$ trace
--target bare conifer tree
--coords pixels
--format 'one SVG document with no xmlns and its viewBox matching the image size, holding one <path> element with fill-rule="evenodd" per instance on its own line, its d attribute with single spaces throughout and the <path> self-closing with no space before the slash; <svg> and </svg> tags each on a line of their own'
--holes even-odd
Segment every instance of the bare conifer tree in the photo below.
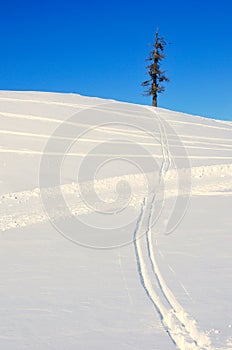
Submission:
<svg viewBox="0 0 232 350">
<path fill-rule="evenodd" d="M 148 89 L 145 93 L 146 96 L 152 96 L 152 106 L 157 107 L 157 97 L 158 93 L 162 93 L 165 91 L 165 87 L 161 84 L 164 82 L 168 82 L 169 80 L 166 76 L 164 71 L 160 70 L 160 65 L 161 61 L 165 58 L 164 50 L 165 50 L 166 43 L 163 37 L 159 37 L 159 33 L 157 28 L 155 38 L 155 43 L 151 45 L 153 48 L 148 59 L 145 60 L 150 62 L 150 63 L 146 68 L 148 69 L 148 73 L 150 77 L 150 79 L 143 82 L 142 85 L 144 87 L 148 87 Z"/>
</svg>

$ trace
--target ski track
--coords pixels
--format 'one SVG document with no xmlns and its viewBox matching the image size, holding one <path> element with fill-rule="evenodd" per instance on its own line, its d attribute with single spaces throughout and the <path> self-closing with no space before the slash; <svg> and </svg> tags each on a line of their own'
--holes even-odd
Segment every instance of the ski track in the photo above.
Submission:
<svg viewBox="0 0 232 350">
<path fill-rule="evenodd" d="M 72 107 L 76 108 L 79 107 L 87 108 L 91 107 L 91 105 L 83 104 L 70 103 L 54 101 L 39 100 L 31 99 L 12 98 L 4 97 L 0 97 L 0 100 L 4 101 L 8 101 L 26 103 L 34 103 L 39 104 L 54 105 Z M 109 101 L 112 102 L 113 104 L 113 101 Z"/>
<path fill-rule="evenodd" d="M 32 151 L 33 150 L 23 149 L 14 149 L 0 148 L 0 153 L 5 153 L 5 154 L 9 153 L 13 153 L 21 155 L 25 154 L 26 155 L 41 155 L 60 156 L 64 156 L 64 153 L 52 152 Z M 121 156 L 122 154 L 118 154 L 114 153 L 110 154 L 106 153 L 107 154 L 99 153 L 101 154 L 93 153 L 87 154 L 85 153 L 76 153 L 70 152 L 65 154 L 65 157 L 85 157 L 88 155 L 88 157 L 110 157 Z M 188 155 L 189 160 L 190 159 L 212 159 L 216 160 L 221 159 L 227 160 L 226 159 L 232 160 L 232 156 L 200 156 Z M 159 154 L 141 155 L 127 154 L 123 154 L 124 158 L 125 157 L 138 158 L 147 158 L 154 157 L 158 159 L 163 158 Z M 186 157 L 184 156 L 180 156 L 176 155 L 174 159 L 186 159 Z"/>
<path fill-rule="evenodd" d="M 3 117 L 12 118 L 16 118 L 30 120 L 35 120 L 46 123 L 46 122 L 50 122 L 59 125 L 63 124 L 65 125 L 69 125 L 74 127 L 78 127 L 82 128 L 80 130 L 81 132 L 84 126 L 89 132 L 90 130 L 102 133 L 110 133 L 110 135 L 114 134 L 119 135 L 124 135 L 122 136 L 128 135 L 128 131 L 129 130 L 124 130 L 121 128 L 115 128 L 115 125 L 119 124 L 119 125 L 128 127 L 132 128 L 134 127 L 135 129 L 134 125 L 126 123 L 120 122 L 109 122 L 108 125 L 112 125 L 114 128 L 107 126 L 103 124 L 98 125 L 94 125 L 81 123 L 68 121 L 60 119 L 50 118 L 47 117 L 30 115 L 0 112 L 0 115 Z M 153 137 L 153 133 L 149 132 L 146 129 L 143 134 L 140 130 L 130 130 L 130 134 L 129 135 L 132 135 L 139 138 L 149 138 Z M 144 135 L 145 132 L 147 135 Z M 149 133 L 150 135 L 149 137 L 148 135 Z M 93 107 L 92 110 L 94 110 Z"/>
<path fill-rule="evenodd" d="M 42 104 L 53 105 L 71 107 L 75 108 L 92 109 L 92 107 L 95 109 L 95 105 L 91 106 L 93 105 L 91 105 L 74 103 L 63 102 L 53 101 L 37 100 L 31 99 L 22 99 L 12 98 L 0 97 L 0 100 L 5 101 L 10 101 L 26 103 L 33 103 Z M 230 128 L 231 126 L 229 122 L 228 123 L 229 128 L 222 127 L 220 126 L 208 125 L 204 124 L 187 122 L 182 121 L 166 120 L 172 123 L 187 124 L 203 127 L 213 128 L 230 131 L 231 130 Z M 114 100 L 110 100 L 107 102 L 101 103 L 96 105 L 97 106 L 104 104 L 115 103 L 117 102 Z M 128 116 L 130 116 L 134 118 L 134 114 L 128 114 Z M 121 114 L 123 113 L 119 112 L 115 111 L 116 115 L 117 113 Z M 228 122 L 224 121 L 223 125 L 227 125 L 226 123 Z M 145 107 L 143 106 L 141 105 L 141 107 Z M 103 111 L 105 110 L 101 110 L 99 111 Z M 149 117 L 144 117 L 147 118 Z"/>
<path fill-rule="evenodd" d="M 190 317 L 176 299 L 172 292 L 167 285 L 159 269 L 156 259 L 154 237 L 151 226 L 151 220 L 155 202 L 155 193 L 149 203 L 148 198 L 144 198 L 134 232 L 134 245 L 138 271 L 141 283 L 147 295 L 156 309 L 165 330 L 176 347 L 181 350 L 214 350 L 211 346 L 209 337 L 206 333 L 198 329 L 196 321 Z M 22 206 L 19 212 L 15 211 L 14 203 L 8 214 L 0 217 L 0 230 L 3 231 L 17 227 L 22 227 L 40 222 L 49 221 L 42 208 L 41 203 L 38 207 L 40 200 L 40 189 L 7 194 L 0 196 L 0 205 L 6 203 L 17 201 Z M 172 163 L 167 134 L 162 119 L 155 111 L 148 107 L 146 108 L 155 114 L 159 127 L 159 133 L 162 150 L 162 156 L 156 155 L 152 155 L 163 159 L 160 171 L 160 178 L 165 177 L 172 179 L 169 170 Z M 9 101 L 39 103 L 51 105 L 68 106 L 70 107 L 97 110 L 101 111 L 99 106 L 109 103 L 109 101 L 96 105 L 90 105 L 37 100 L 26 100 L 0 97 L 0 100 Z M 223 171 L 226 175 L 231 174 L 232 165 L 224 165 L 199 167 L 193 168 L 193 177 L 200 178 L 212 174 L 214 175 Z M 44 122 L 51 122 L 56 124 L 67 123 L 73 126 L 78 126 L 78 123 L 72 123 L 61 120 L 31 115 L 24 115 L 2 112 L 0 114 L 5 117 L 18 118 L 36 120 Z M 223 130 L 230 131 L 231 124 L 222 123 L 229 128 L 218 126 L 171 120 L 166 121 L 172 124 L 185 124 Z M 1 130 L 1 134 L 22 136 L 26 137 L 49 138 L 49 135 Z M 145 233 L 146 252 L 142 244 L 143 237 L 138 236 L 143 223 L 145 208 L 149 204 L 149 213 Z M 123 135 L 129 134 L 122 129 L 114 129 L 102 126 L 100 130 L 93 126 L 80 124 L 81 127 L 85 126 L 97 131 Z M 0 153 L 10 153 L 43 155 L 43 152 L 24 149 L 18 150 L 1 148 Z M 226 140 L 231 142 L 231 139 L 195 136 L 198 139 L 202 139 L 205 141 L 185 141 L 188 143 L 213 144 L 204 140 Z M 72 208 L 72 212 L 78 215 L 85 214 L 90 212 L 89 208 L 84 206 L 80 201 L 79 206 Z M 231 157 L 189 156 L 190 159 L 232 159 Z M 63 189 L 69 193 L 70 189 L 76 193 L 76 185 L 71 184 L 63 185 Z M 151 136 L 146 136 L 139 132 L 130 131 L 133 136 L 145 138 Z M 206 147 L 202 149 L 223 151 L 232 149 L 220 148 L 208 148 Z M 51 137 L 58 139 L 74 140 L 71 138 L 56 135 Z M 87 154 L 81 153 L 71 153 L 67 155 L 84 157 Z M 161 292 L 162 298 L 158 295 L 154 286 L 154 281 L 156 281 L 156 287 Z M 147 258 L 151 267 L 153 274 L 149 274 L 149 270 L 146 262 Z M 198 195 L 205 191 L 201 192 L 205 187 L 203 183 L 202 188 L 198 185 Z M 83 139 L 82 142 L 97 142 L 97 140 L 89 139 Z M 222 186 L 215 185 L 213 194 L 217 189 L 222 190 Z M 94 154 L 93 157 L 100 156 L 111 156 L 108 154 Z M 136 207 L 138 202 L 136 195 L 133 202 Z M 187 138 L 191 138 L 194 136 L 180 135 L 180 137 Z M 220 146 L 232 147 L 230 144 L 220 144 Z M 143 142 L 142 145 L 152 145 L 152 143 Z M 121 259 L 119 255 L 119 265 L 122 270 Z M 100 180 L 99 185 L 100 187 L 105 180 Z M 186 146 L 186 148 L 198 148 L 193 146 Z M 51 155 L 56 155 L 60 153 L 51 153 Z M 130 295 L 128 293 L 128 297 L 131 303 Z M 155 133 L 150 133 L 153 138 Z M 132 115 L 128 114 L 129 117 L 135 117 Z M 119 111 L 115 113 L 122 115 Z M 62 215 L 60 212 L 55 215 Z M 118 177 L 113 179 L 118 181 Z M 31 212 L 27 212 L 30 207 Z M 110 101 L 111 104 L 116 101 Z M 212 191 L 212 183 L 210 188 Z"/>
<path fill-rule="evenodd" d="M 156 194 L 153 194 L 149 211 L 150 211 L 145 235 L 146 239 L 146 245 L 148 257 L 151 264 L 153 273 L 157 283 L 158 287 L 162 293 L 164 300 L 169 304 L 169 308 L 166 307 L 155 291 L 148 272 L 141 243 L 141 237 L 137 237 L 143 217 L 144 209 L 147 202 L 146 197 L 144 199 L 140 215 L 137 222 L 134 234 L 134 241 L 137 264 L 141 283 L 146 293 L 158 312 L 161 321 L 166 331 L 169 335 L 173 343 L 181 350 L 207 350 L 212 349 L 210 339 L 206 333 L 198 330 L 196 322 L 189 316 L 178 302 L 171 291 L 167 286 L 165 281 L 158 267 L 155 257 L 155 251 L 153 243 L 153 236 L 151 228 L 152 225 L 151 220 Z M 168 141 L 164 125 L 160 122 L 161 139 L 163 150 L 163 160 L 160 173 L 160 180 L 166 173 L 170 167 L 171 163 L 170 154 L 168 150 Z"/>
<path fill-rule="evenodd" d="M 14 131 L 8 130 L 2 130 L 4 129 L 0 130 L 0 134 L 14 136 L 26 137 L 31 138 L 47 139 L 68 140 L 73 141 L 77 140 L 77 138 L 68 137 L 62 136 L 45 134 L 31 133 Z M 221 144 L 219 145 L 223 147 L 221 148 L 209 147 L 202 147 L 200 148 L 206 150 L 219 151 L 232 151 L 232 145 L 226 144 Z M 82 137 L 84 138 L 78 138 L 78 143 L 79 142 L 93 143 L 95 144 L 99 143 L 99 140 L 97 139 Z M 139 146 L 140 145 L 156 147 L 158 146 L 151 142 L 139 142 Z M 120 141 L 112 140 L 108 140 L 113 144 L 119 144 L 123 142 L 125 144 L 131 144 L 131 142 Z M 199 146 L 193 146 L 185 145 L 185 148 L 190 149 L 199 149 Z M 194 142 L 196 143 L 219 146 L 215 143 L 203 142 Z M 172 143 L 172 147 L 177 148 L 181 148 L 184 146 L 180 145 L 177 145 Z M 187 142 L 185 141 L 186 145 L 188 143 L 195 143 L 193 142 Z M 113 128 L 112 132 L 112 134 L 114 130 Z"/>
<path fill-rule="evenodd" d="M 43 209 L 40 195 L 41 191 L 38 187 L 36 189 L 17 192 L 7 193 L 0 195 L 0 207 L 2 207 L 0 218 L 0 231 L 5 231 L 17 227 L 22 227 L 44 222 L 48 221 L 49 219 Z M 192 169 L 192 195 L 231 195 L 232 191 L 232 164 L 222 164 L 221 165 L 194 167 Z M 143 192 L 143 174 L 133 174 L 129 175 L 114 177 L 94 181 L 94 188 L 99 191 L 107 194 L 110 188 L 122 180 L 127 182 L 132 185 L 135 191 L 132 197 L 129 205 L 136 208 L 142 200 L 141 196 Z M 60 186 L 60 190 L 63 195 L 68 197 L 68 203 L 70 203 L 72 214 L 76 216 L 91 213 L 92 208 L 88 208 L 81 200 L 79 193 L 79 187 L 77 183 L 68 183 Z M 176 186 L 176 180 L 180 177 L 184 176 L 187 169 L 183 169 L 178 173 L 174 170 L 169 170 L 166 174 L 165 185 L 167 186 L 166 199 L 177 195 Z M 47 188 L 47 192 L 53 197 L 57 195 L 57 187 Z M 58 212 L 53 215 L 58 217 L 62 216 L 62 213 Z M 89 181 L 81 185 L 89 188 Z M 148 173 L 145 175 L 149 178 L 152 174 Z"/>
<path fill-rule="evenodd" d="M 196 126 L 202 128 L 202 127 L 209 128 L 218 129 L 222 130 L 231 131 L 231 127 L 229 125 L 229 128 L 222 127 L 214 125 L 209 125 L 202 123 L 203 124 L 199 123 L 194 123 L 185 121 L 173 120 L 168 119 L 165 121 L 172 124 L 176 124 L 187 125 Z"/>
<path fill-rule="evenodd" d="M 164 299 L 170 304 L 169 308 L 166 307 L 164 302 L 161 297 L 157 294 L 153 286 L 153 282 L 148 272 L 147 265 L 145 261 L 145 255 L 142 248 L 142 238 L 138 236 L 143 218 L 144 210 L 147 203 L 145 197 L 144 199 L 140 214 L 137 221 L 134 233 L 134 243 L 137 266 L 140 279 L 140 281 L 146 293 L 156 310 L 158 314 L 165 331 L 166 331 L 174 345 L 181 350 L 207 350 L 211 349 L 209 339 L 202 331 L 200 334 L 198 330 L 196 334 L 195 321 L 190 320 L 186 313 L 176 309 L 177 307 L 177 303 L 170 302 L 170 294 L 167 294 L 167 288 L 166 291 L 162 283 L 164 282 L 156 272 L 156 278 Z M 146 236 L 150 230 L 150 219 L 149 217 Z M 175 307 L 172 307 L 173 303 Z"/>
<path fill-rule="evenodd" d="M 43 122 L 48 122 L 61 125 L 60 124 L 64 123 L 64 124 L 77 127 L 78 126 L 91 128 L 99 132 L 108 131 L 111 133 L 115 133 L 119 132 L 123 134 L 124 135 L 128 134 L 128 130 L 123 132 L 123 129 L 114 129 L 107 127 L 101 126 L 100 125 L 101 129 L 96 128 L 96 126 L 93 126 L 89 124 L 77 123 L 72 122 L 60 119 L 50 118 L 44 116 L 30 115 L 13 113 L 5 112 L 0 112 L 1 117 L 16 118 L 31 120 L 35 120 Z M 178 136 L 182 137 L 183 138 L 195 138 L 207 140 L 218 140 L 224 141 L 226 140 L 232 142 L 231 138 L 228 139 L 224 138 L 211 137 L 207 137 L 196 135 L 190 135 L 192 136 L 178 134 Z M 141 131 L 135 130 L 137 131 L 130 130 L 130 134 L 134 134 L 138 137 L 149 138 L 147 137 L 151 137 L 147 135 L 143 135 L 145 134 Z M 84 108 L 87 109 L 98 110 L 96 106 L 92 108 Z M 213 128 L 217 128 L 216 126 L 212 126 Z M 231 129 L 227 129 L 227 131 L 231 131 Z M 129 115 L 133 118 L 135 116 Z M 194 123 L 189 123 L 194 125 L 196 124 Z M 154 137 L 153 133 L 150 135 Z M 150 111 L 149 106 L 147 109 Z M 125 116 L 124 112 L 122 116 Z M 146 118 L 150 120 L 152 119 L 150 118 Z M 111 123 L 112 125 L 117 123 Z M 206 125 L 204 125 L 208 127 L 210 126 Z M 128 127 L 128 124 L 124 124 L 127 125 Z M 121 114 L 123 113 L 118 113 Z M 171 122 L 173 121 L 168 121 Z"/>
</svg>

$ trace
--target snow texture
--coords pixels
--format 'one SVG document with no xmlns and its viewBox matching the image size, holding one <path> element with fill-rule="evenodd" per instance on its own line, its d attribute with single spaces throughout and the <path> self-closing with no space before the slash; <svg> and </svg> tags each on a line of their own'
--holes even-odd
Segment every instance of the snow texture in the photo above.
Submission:
<svg viewBox="0 0 232 350">
<path fill-rule="evenodd" d="M 69 94 L 0 91 L 0 152 L 1 166 L 0 189 L 0 232 L 1 242 L 0 297 L 1 303 L 0 348 L 8 350 L 35 349 L 118 349 L 213 350 L 232 349 L 231 304 L 231 266 L 232 143 L 232 123 L 208 119 L 167 110 Z"/>
</svg>

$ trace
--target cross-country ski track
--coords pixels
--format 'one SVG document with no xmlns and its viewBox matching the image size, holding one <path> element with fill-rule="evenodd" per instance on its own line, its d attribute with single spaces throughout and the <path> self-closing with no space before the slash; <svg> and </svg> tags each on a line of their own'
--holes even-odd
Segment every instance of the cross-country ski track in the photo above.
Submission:
<svg viewBox="0 0 232 350">
<path fill-rule="evenodd" d="M 72 95 L 59 102 L 59 94 L 52 94 L 47 101 L 45 93 L 35 98 L 36 93 L 16 93 L 13 98 L 14 93 L 3 92 L 0 101 L 0 153 L 6 174 L 4 179 L 7 179 L 8 156 L 25 161 L 33 159 L 39 167 L 42 156 L 63 156 L 62 152 L 46 150 L 47 141 L 62 142 L 75 142 L 76 138 L 68 134 L 56 132 L 60 126 L 75 127 L 89 131 L 89 134 L 78 135 L 78 143 L 80 150 L 69 150 L 65 157 L 76 159 L 86 159 L 85 147 L 98 145 L 102 141 L 110 141 L 112 145 L 119 146 L 122 142 L 125 147 L 124 158 L 129 158 L 133 161 L 154 157 L 160 166 L 157 175 L 159 185 L 164 181 L 165 187 L 164 202 L 177 196 L 176 185 L 179 179 L 184 178 L 189 169 L 184 166 L 176 170 L 172 166 L 174 161 L 184 161 L 186 156 L 178 152 L 184 146 L 191 168 L 191 193 L 179 192 L 179 196 L 186 197 L 186 206 L 188 201 L 187 196 L 199 198 L 203 197 L 232 198 L 232 123 L 212 120 L 188 118 L 183 114 L 161 109 L 155 110 L 149 107 L 124 104 L 113 101 L 83 98 Z M 133 185 L 134 191 L 127 206 L 139 212 L 133 232 L 133 244 L 138 277 L 145 296 L 153 306 L 153 311 L 159 319 L 174 348 L 181 350 L 217 350 L 230 349 L 230 339 L 225 345 L 213 346 L 210 336 L 210 332 L 200 327 L 198 321 L 181 304 L 166 276 L 162 274 L 157 258 L 159 246 L 152 220 L 155 209 L 157 196 L 155 189 L 145 196 L 141 189 L 143 177 L 152 175 L 146 170 L 143 174 L 135 173 L 112 176 L 81 183 L 82 188 L 94 187 L 110 203 L 115 199 L 109 186 L 116 186 L 121 180 Z M 0 184 L 3 189 L 0 194 L 0 232 L 5 236 L 17 229 L 32 228 L 39 224 L 48 223 L 51 219 L 45 211 L 41 197 L 41 191 L 49 192 L 56 199 L 57 187 L 41 188 L 19 184 L 19 190 L 8 191 L 11 185 L 10 181 L 4 192 L 4 181 L 0 180 Z M 68 198 L 70 213 L 75 217 L 94 214 L 94 208 L 87 205 L 83 200 L 81 195 L 80 184 L 73 179 L 61 184 L 60 189 L 63 195 Z M 93 116 L 95 111 L 109 116 L 109 123 L 98 124 L 98 120 L 84 123 L 67 118 L 67 115 L 84 112 L 89 112 Z M 96 152 L 88 154 L 89 159 L 103 159 L 111 157 L 120 157 L 121 153 Z M 61 108 L 61 116 L 53 117 L 43 112 L 43 108 Z M 127 294 L 132 306 L 133 302 L 123 269 L 120 252 L 119 261 Z M 146 150 L 140 154 L 126 151 L 132 142 Z M 54 208 L 54 219 L 65 218 L 65 214 Z M 142 117 L 145 122 L 144 130 L 133 121 L 137 120 L 140 124 Z M 66 107 L 69 113 L 62 114 Z M 170 130 L 166 129 L 166 124 L 170 125 Z M 27 104 L 31 107 L 26 111 Z M 113 123 L 110 118 L 113 115 Z M 118 118 L 118 124 L 114 121 Z M 173 149 L 175 154 L 173 160 Z"/>
</svg>

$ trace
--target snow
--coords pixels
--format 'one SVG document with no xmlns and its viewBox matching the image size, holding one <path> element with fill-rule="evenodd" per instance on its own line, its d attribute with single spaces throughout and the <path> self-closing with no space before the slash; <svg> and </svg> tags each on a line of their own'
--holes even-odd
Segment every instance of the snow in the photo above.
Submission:
<svg viewBox="0 0 232 350">
<path fill-rule="evenodd" d="M 0 233 L 1 241 L 0 298 L 1 302 L 0 347 L 4 349 L 109 349 L 158 349 L 203 350 L 232 349 L 231 306 L 232 283 L 231 247 L 232 155 L 232 124 L 157 108 L 86 97 L 74 94 L 0 91 L 0 152 L 1 166 L 0 189 Z"/>
</svg>

